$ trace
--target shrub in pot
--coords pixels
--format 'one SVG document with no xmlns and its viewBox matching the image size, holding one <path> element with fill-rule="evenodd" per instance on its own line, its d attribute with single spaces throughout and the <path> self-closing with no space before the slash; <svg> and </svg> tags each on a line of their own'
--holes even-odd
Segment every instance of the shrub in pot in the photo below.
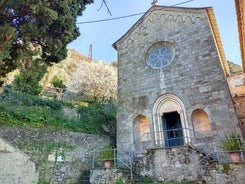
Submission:
<svg viewBox="0 0 245 184">
<path fill-rule="evenodd" d="M 114 160 L 115 155 L 114 154 L 114 149 L 110 146 L 107 146 L 103 147 L 101 150 L 100 148 L 99 154 L 97 158 L 103 161 L 104 165 L 105 168 L 109 168 L 111 165 L 111 164 Z"/>
<path fill-rule="evenodd" d="M 220 148 L 224 151 L 230 152 L 229 153 L 230 157 L 233 162 L 240 162 L 240 156 L 242 151 L 245 150 L 243 144 L 241 140 L 241 138 L 240 134 L 232 133 L 229 135 L 225 135 L 225 140 L 221 141 L 221 145 Z"/>
</svg>

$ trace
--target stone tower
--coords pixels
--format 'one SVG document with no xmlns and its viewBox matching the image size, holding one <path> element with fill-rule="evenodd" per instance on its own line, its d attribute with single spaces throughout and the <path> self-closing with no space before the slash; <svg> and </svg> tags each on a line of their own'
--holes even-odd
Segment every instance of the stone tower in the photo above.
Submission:
<svg viewBox="0 0 245 184">
<path fill-rule="evenodd" d="M 224 137 L 225 134 L 237 131 L 237 118 L 235 114 L 226 78 L 229 73 L 221 41 L 212 8 L 185 8 L 158 6 L 153 6 L 117 41 L 113 45 L 118 52 L 118 95 L 117 132 L 117 146 L 119 150 L 125 151 L 141 149 L 137 143 L 148 143 L 148 149 L 152 146 L 163 147 L 185 145 L 195 139 L 200 135 L 210 138 L 216 139 Z M 200 142 L 205 140 L 200 138 Z"/>
</svg>

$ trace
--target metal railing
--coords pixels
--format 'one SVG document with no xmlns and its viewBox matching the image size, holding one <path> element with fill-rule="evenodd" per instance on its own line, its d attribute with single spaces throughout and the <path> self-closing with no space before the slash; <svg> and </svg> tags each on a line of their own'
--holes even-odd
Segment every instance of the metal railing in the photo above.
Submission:
<svg viewBox="0 0 245 184">
<path fill-rule="evenodd" d="M 197 164 L 201 164 L 205 159 L 210 158 L 221 163 L 227 163 L 232 162 L 228 155 L 231 151 L 223 151 L 220 149 L 222 141 L 225 141 L 221 139 L 215 139 L 215 135 L 209 136 L 204 135 L 200 133 L 187 128 L 178 128 L 176 129 L 171 129 L 164 131 L 152 132 L 148 132 L 141 135 L 129 146 L 126 152 L 123 152 L 117 149 L 109 149 L 114 152 L 111 158 L 106 158 L 112 161 L 114 168 L 118 167 L 122 167 L 126 168 L 130 170 L 130 175 L 131 181 L 133 178 L 133 161 L 142 154 L 146 153 L 147 149 L 162 148 L 169 148 L 179 146 L 191 146 L 196 151 L 192 154 L 202 153 L 203 155 L 201 158 L 200 156 Z M 104 150 L 97 150 L 92 152 L 92 169 L 97 168 L 104 168 L 103 160 L 100 156 L 103 151 L 108 151 L 108 149 Z M 233 150 L 232 152 L 239 152 L 241 156 L 241 160 L 239 161 L 244 161 L 244 149 L 243 145 L 239 142 L 239 146 L 238 150 Z"/>
<path fill-rule="evenodd" d="M 112 168 L 115 168 L 122 167 L 126 168 L 130 170 L 130 177 L 132 181 L 133 173 L 133 166 L 132 168 L 133 161 L 131 156 L 117 149 L 103 149 L 101 150 L 97 150 L 92 152 L 92 169 L 97 168 L 105 168 L 105 165 L 104 167 L 103 163 L 105 160 L 110 160 L 112 163 Z M 113 152 L 112 156 L 108 158 L 105 159 L 100 156 L 105 151 Z"/>
<path fill-rule="evenodd" d="M 204 156 L 199 160 L 199 164 L 208 157 L 221 163 L 227 163 L 231 161 L 228 155 L 231 152 L 239 152 L 241 156 L 241 160 L 244 160 L 244 148 L 242 144 L 239 145 L 239 149 L 234 151 L 221 151 L 221 143 L 225 139 L 217 139 L 215 135 L 206 136 L 198 132 L 194 132 L 193 130 L 186 128 L 178 128 L 176 129 L 171 129 L 163 131 L 153 132 L 148 132 L 141 135 L 130 145 L 128 149 L 130 154 L 133 160 L 141 156 L 146 153 L 147 149 L 162 148 L 167 148 L 179 146 L 187 146 L 187 145 L 192 147 L 196 150 L 195 153 L 202 153 Z"/>
<path fill-rule="evenodd" d="M 136 138 L 136 140 L 129 146 L 128 150 L 133 153 L 133 158 L 136 158 L 142 154 L 146 153 L 147 148 L 148 149 L 161 148 L 174 147 L 179 146 L 190 145 L 198 149 L 205 145 L 207 143 L 211 142 L 213 138 L 194 131 L 190 129 L 186 128 L 178 128 L 174 129 L 170 129 L 162 131 L 152 132 L 148 132 L 143 134 Z M 214 150 L 214 148 L 210 146 L 210 149 Z"/>
</svg>

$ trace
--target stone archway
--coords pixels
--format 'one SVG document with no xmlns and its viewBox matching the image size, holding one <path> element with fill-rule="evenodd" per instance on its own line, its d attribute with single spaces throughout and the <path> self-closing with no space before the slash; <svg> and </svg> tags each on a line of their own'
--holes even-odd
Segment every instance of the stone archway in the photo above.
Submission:
<svg viewBox="0 0 245 184">
<path fill-rule="evenodd" d="M 160 144 L 160 146 L 166 146 L 170 145 L 166 142 L 166 139 L 170 139 L 169 138 L 168 134 L 170 134 L 172 124 L 173 125 L 175 125 L 174 129 L 181 129 L 182 133 L 181 132 L 181 136 L 183 139 L 182 143 L 178 145 L 182 145 L 189 141 L 190 138 L 188 129 L 188 125 L 186 117 L 185 108 L 183 103 L 181 99 L 177 96 L 173 94 L 164 94 L 157 99 L 154 104 L 153 111 L 153 123 L 155 140 L 155 144 Z M 170 116 L 175 116 L 178 123 L 170 123 L 166 122 L 166 116 L 169 120 L 175 120 L 168 117 Z"/>
</svg>

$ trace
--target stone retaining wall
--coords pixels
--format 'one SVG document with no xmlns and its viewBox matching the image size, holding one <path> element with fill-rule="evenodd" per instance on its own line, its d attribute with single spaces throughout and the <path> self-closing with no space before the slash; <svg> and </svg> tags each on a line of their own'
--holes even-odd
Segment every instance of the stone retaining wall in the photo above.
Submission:
<svg viewBox="0 0 245 184">
<path fill-rule="evenodd" d="M 244 162 L 233 164 L 235 163 L 230 163 L 222 164 L 217 162 L 210 159 L 206 159 L 201 162 L 199 162 L 203 154 L 197 152 L 193 148 L 184 146 L 182 147 L 169 148 L 161 149 L 154 149 L 148 150 L 146 155 L 138 160 L 135 164 L 136 172 L 142 176 L 151 178 L 157 181 L 177 181 L 179 182 L 183 180 L 192 181 L 204 181 L 208 184 L 244 184 L 245 178 L 245 166 Z"/>
<path fill-rule="evenodd" d="M 82 173 L 91 170 L 92 155 L 92 151 L 103 147 L 106 145 L 110 144 L 110 139 L 108 136 L 87 134 L 53 130 L 43 129 L 21 128 L 7 128 L 1 127 L 0 132 L 0 136 L 6 140 L 10 143 L 15 147 L 21 149 L 25 154 L 29 156 L 31 161 L 36 162 L 37 167 L 39 174 L 39 182 L 49 182 L 53 184 L 60 184 L 72 182 L 76 182 L 81 179 Z M 27 184 L 27 182 L 20 182 L 17 184 Z M 20 167 L 16 167 L 16 170 L 20 170 L 22 166 Z M 13 159 L 9 153 L 8 155 Z M 2 183 L 1 178 L 0 179 L 0 183 Z"/>
</svg>

